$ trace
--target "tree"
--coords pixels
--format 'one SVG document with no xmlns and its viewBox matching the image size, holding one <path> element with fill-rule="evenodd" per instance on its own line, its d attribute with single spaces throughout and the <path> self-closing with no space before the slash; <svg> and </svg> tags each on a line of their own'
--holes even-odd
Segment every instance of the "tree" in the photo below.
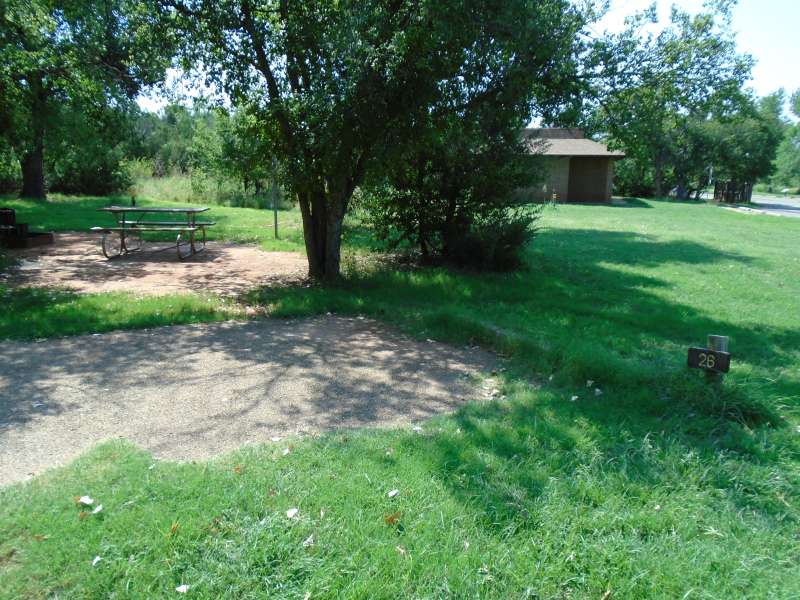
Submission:
<svg viewBox="0 0 800 600">
<path fill-rule="evenodd" d="M 301 209 L 310 276 L 332 282 L 339 276 L 342 223 L 354 191 L 387 148 L 389 138 L 411 135 L 413 122 L 443 95 L 445 87 L 461 73 L 464 64 L 478 55 L 469 51 L 477 47 L 493 50 L 489 30 L 501 40 L 522 23 L 534 30 L 546 49 L 551 37 L 561 35 L 557 17 L 574 13 L 567 0 L 524 1 L 456 0 L 432 2 L 321 1 L 253 0 L 163 0 L 161 14 L 174 20 L 183 33 L 185 66 L 202 65 L 207 80 L 216 83 L 237 105 L 248 104 L 281 161 L 281 170 L 287 187 L 296 195 Z"/>
<path fill-rule="evenodd" d="M 52 107 L 53 115 L 45 135 L 44 146 L 47 150 L 44 159 L 47 189 L 51 191 L 70 193 L 85 193 L 99 195 L 125 189 L 130 185 L 130 179 L 123 165 L 123 161 L 129 153 L 129 146 L 133 133 L 134 120 L 131 112 L 118 105 L 113 111 L 105 107 L 81 106 L 72 102 L 63 107 Z"/>
<path fill-rule="evenodd" d="M 608 133 L 612 145 L 623 148 L 629 160 L 641 165 L 634 172 L 646 170 L 645 164 L 652 166 L 652 177 L 655 196 L 663 196 L 671 179 L 675 184 L 675 169 L 692 151 L 687 145 L 699 123 L 713 115 L 722 116 L 737 111 L 742 103 L 741 87 L 750 75 L 753 60 L 748 56 L 737 53 L 734 37 L 730 30 L 730 2 L 724 1 L 708 5 L 706 11 L 693 16 L 673 7 L 669 25 L 657 35 L 643 33 L 645 26 L 655 21 L 655 7 L 631 18 L 623 32 L 596 40 L 589 61 L 588 78 L 596 108 L 590 128 Z"/>
<path fill-rule="evenodd" d="M 576 11 L 538 13 L 533 9 L 510 30 L 501 35 L 489 26 L 468 53 L 457 75 L 444 85 L 440 97 L 414 119 L 410 135 L 390 139 L 390 150 L 375 177 L 366 181 L 366 198 L 372 220 L 381 236 L 399 242 L 405 240 L 418 246 L 424 258 L 438 256 L 457 263 L 502 269 L 516 265 L 519 251 L 532 233 L 530 227 L 537 213 L 522 190 L 533 186 L 542 173 L 542 163 L 534 158 L 521 132 L 533 114 L 550 118 L 562 112 L 576 96 L 577 59 L 581 49 L 576 35 L 583 27 L 586 16 Z M 548 37 L 541 36 L 541 30 L 551 31 Z"/>
<path fill-rule="evenodd" d="M 143 85 L 152 84 L 160 80 L 169 61 L 170 37 L 167 32 L 157 30 L 155 22 L 142 4 L 134 0 L 1 0 L 0 5 L 0 132 L 14 149 L 20 163 L 23 179 L 22 196 L 45 198 L 45 145 L 48 132 L 56 125 L 58 118 L 73 109 L 111 110 L 129 103 Z"/>
<path fill-rule="evenodd" d="M 742 93 L 737 97 L 719 105 L 724 107 L 707 115 L 694 115 L 682 120 L 674 135 L 676 150 L 670 162 L 669 180 L 675 187 L 677 197 L 684 199 L 701 192 L 713 180 L 752 184 L 759 179 L 772 173 L 777 146 L 783 134 L 784 125 L 781 115 L 784 99 L 783 91 L 779 91 L 755 101 L 749 94 Z"/>
<path fill-rule="evenodd" d="M 523 143 L 519 126 L 505 125 L 493 132 L 486 121 L 468 121 L 455 115 L 445 121 L 419 128 L 413 144 L 401 152 L 393 153 L 391 161 L 375 180 L 364 184 L 364 204 L 377 235 L 394 246 L 408 242 L 418 247 L 425 261 L 438 257 L 460 265 L 502 269 L 516 266 L 520 249 L 534 232 L 529 229 L 539 211 L 530 207 L 530 200 L 519 190 L 532 186 L 541 173 L 538 163 Z"/>
<path fill-rule="evenodd" d="M 212 132 L 209 127 L 208 135 L 215 139 L 209 145 L 216 148 L 207 161 L 212 168 L 222 175 L 242 181 L 245 194 L 252 186 L 253 194 L 260 195 L 266 181 L 277 184 L 269 141 L 265 140 L 257 118 L 245 106 L 240 109 L 232 112 L 222 109 L 216 109 Z"/>
<path fill-rule="evenodd" d="M 800 124 L 795 123 L 786 126 L 783 133 L 783 137 L 778 147 L 775 163 L 775 174 L 772 181 L 780 187 L 793 187 L 800 190 Z M 790 103 L 791 110 L 796 117 L 800 119 L 800 89 L 791 96 Z"/>
</svg>

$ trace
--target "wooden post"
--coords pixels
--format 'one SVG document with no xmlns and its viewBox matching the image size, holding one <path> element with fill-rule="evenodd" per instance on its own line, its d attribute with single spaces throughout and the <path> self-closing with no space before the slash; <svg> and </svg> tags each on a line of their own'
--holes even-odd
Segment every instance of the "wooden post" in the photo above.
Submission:
<svg viewBox="0 0 800 600">
<path fill-rule="evenodd" d="M 278 225 L 277 198 L 278 194 L 277 181 L 277 175 L 276 162 L 273 157 L 272 164 L 272 180 L 272 188 L 271 192 L 272 198 L 272 204 L 274 219 L 274 235 L 275 239 L 278 239 Z"/>
<path fill-rule="evenodd" d="M 729 340 L 728 336 L 710 335 L 707 336 L 707 348 L 711 350 L 722 352 L 728 352 Z M 724 374 L 708 370 L 705 373 L 707 382 L 719 384 L 722 380 L 723 375 Z"/>
</svg>

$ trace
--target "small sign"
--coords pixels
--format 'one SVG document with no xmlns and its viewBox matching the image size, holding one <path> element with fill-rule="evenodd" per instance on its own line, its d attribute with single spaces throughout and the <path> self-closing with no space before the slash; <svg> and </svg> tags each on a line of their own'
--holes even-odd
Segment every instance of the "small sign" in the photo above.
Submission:
<svg viewBox="0 0 800 600">
<path fill-rule="evenodd" d="M 691 368 L 699 368 L 708 371 L 723 373 L 729 372 L 730 364 L 730 354 L 726 352 L 711 350 L 706 348 L 690 347 L 688 351 L 688 366 Z"/>
</svg>

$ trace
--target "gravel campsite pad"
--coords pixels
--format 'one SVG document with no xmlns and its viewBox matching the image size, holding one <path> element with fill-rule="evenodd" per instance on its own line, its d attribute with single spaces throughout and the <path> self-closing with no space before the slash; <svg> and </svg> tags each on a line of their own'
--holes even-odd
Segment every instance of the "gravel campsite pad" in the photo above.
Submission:
<svg viewBox="0 0 800 600">
<path fill-rule="evenodd" d="M 0 485 L 23 480 L 47 468 L 65 464 L 96 443 L 115 437 L 126 437 L 159 457 L 182 460 L 201 459 L 232 450 L 248 442 L 265 442 L 276 436 L 351 427 L 407 424 L 455 408 L 463 402 L 482 396 L 474 377 L 494 366 L 494 356 L 483 351 L 457 348 L 434 342 L 418 342 L 367 319 L 332 316 L 298 320 L 268 320 L 168 327 L 151 330 L 102 334 L 35 342 L 4 342 L 0 347 Z"/>
<path fill-rule="evenodd" d="M 55 244 L 15 252 L 11 254 L 20 260 L 8 279 L 11 286 L 64 287 L 83 293 L 125 291 L 141 294 L 157 294 L 188 292 L 205 292 L 226 295 L 237 295 L 259 285 L 298 281 L 305 278 L 308 266 L 306 258 L 301 253 L 287 252 L 266 252 L 253 245 L 209 242 L 205 250 L 185 260 L 179 260 L 174 249 L 152 252 L 153 248 L 168 246 L 170 242 L 154 242 L 146 247 L 147 251 L 137 252 L 111 260 L 105 258 L 100 251 L 100 236 L 75 232 L 55 234 Z"/>
</svg>

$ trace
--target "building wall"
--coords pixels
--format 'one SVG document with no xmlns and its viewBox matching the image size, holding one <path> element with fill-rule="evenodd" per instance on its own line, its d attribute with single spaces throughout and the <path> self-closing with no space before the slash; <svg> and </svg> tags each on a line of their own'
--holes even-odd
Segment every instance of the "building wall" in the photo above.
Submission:
<svg viewBox="0 0 800 600">
<path fill-rule="evenodd" d="M 611 160 L 607 158 L 571 157 L 569 164 L 569 177 L 567 202 L 609 202 L 611 198 L 610 190 L 611 178 Z"/>
<path fill-rule="evenodd" d="M 536 192 L 533 194 L 537 200 L 552 201 L 555 194 L 555 200 L 561 202 L 566 201 L 569 191 L 569 163 L 570 159 L 567 157 L 547 157 L 547 171 L 544 182 L 536 188 Z"/>
<path fill-rule="evenodd" d="M 544 182 L 538 186 L 525 189 L 519 191 L 532 200 L 541 201 L 576 202 L 610 202 L 611 198 L 613 179 L 613 160 L 603 157 L 598 158 L 588 157 L 547 157 L 547 172 Z"/>
</svg>

